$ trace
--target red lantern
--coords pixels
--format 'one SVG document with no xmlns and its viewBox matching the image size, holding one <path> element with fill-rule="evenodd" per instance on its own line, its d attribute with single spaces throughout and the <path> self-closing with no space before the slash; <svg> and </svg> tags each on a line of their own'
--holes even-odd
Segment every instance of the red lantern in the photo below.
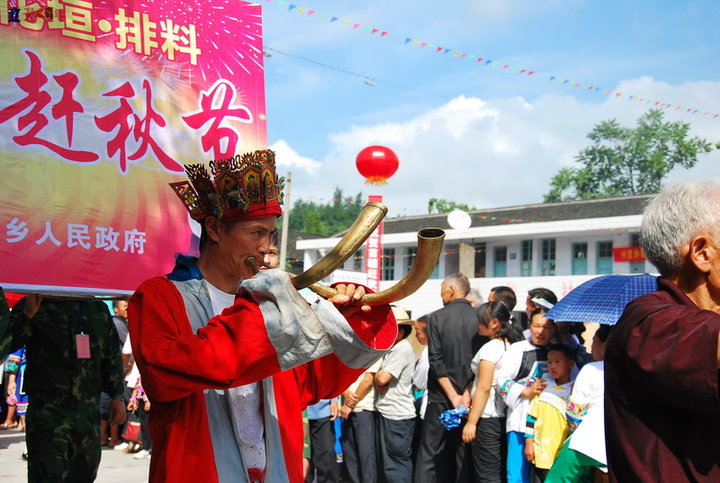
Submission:
<svg viewBox="0 0 720 483">
<path fill-rule="evenodd" d="M 384 146 L 374 145 L 365 148 L 356 156 L 356 166 L 361 175 L 365 177 L 367 184 L 387 184 L 387 179 L 391 177 L 397 170 L 399 166 L 399 160 L 397 156 L 391 149 Z"/>
</svg>

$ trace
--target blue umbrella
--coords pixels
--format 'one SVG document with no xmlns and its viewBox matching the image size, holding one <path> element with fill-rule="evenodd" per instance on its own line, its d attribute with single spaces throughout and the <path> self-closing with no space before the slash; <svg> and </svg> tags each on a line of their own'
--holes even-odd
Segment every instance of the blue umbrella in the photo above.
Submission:
<svg viewBox="0 0 720 483">
<path fill-rule="evenodd" d="M 638 297 L 653 292 L 657 290 L 657 277 L 647 274 L 638 275 L 605 275 L 587 281 L 574 289 L 561 300 L 547 313 L 546 317 L 559 322 L 597 322 L 603 324 L 614 325 L 619 319 L 628 303 Z"/>
</svg>

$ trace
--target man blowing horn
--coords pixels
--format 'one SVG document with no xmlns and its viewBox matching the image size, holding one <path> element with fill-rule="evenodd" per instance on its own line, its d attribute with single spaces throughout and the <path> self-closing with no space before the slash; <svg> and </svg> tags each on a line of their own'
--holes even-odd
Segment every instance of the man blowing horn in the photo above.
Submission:
<svg viewBox="0 0 720 483">
<path fill-rule="evenodd" d="M 152 403 L 150 426 L 153 444 L 149 481 L 256 482 L 302 482 L 302 413 L 306 405 L 337 396 L 393 344 L 398 329 L 389 306 L 360 307 L 359 301 L 366 289 L 352 285 L 337 285 L 338 295 L 309 306 L 291 284 L 287 273 L 277 269 L 265 270 L 255 275 L 250 256 L 258 268 L 267 252 L 281 211 L 283 179 L 276 176 L 274 153 L 267 149 L 225 160 L 211 162 L 212 179 L 203 165 L 191 165 L 186 168 L 190 180 L 171 184 L 193 218 L 202 224 L 199 259 L 179 256 L 174 270 L 166 276 L 153 278 L 141 284 L 129 302 L 129 324 L 133 352 L 142 376 L 142 384 Z"/>
</svg>

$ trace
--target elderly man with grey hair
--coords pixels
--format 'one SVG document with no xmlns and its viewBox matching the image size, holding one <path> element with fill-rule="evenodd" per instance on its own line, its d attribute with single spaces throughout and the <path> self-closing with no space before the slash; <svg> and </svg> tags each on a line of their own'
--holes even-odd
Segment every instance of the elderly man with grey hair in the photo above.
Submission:
<svg viewBox="0 0 720 483">
<path fill-rule="evenodd" d="M 641 242 L 647 257 L 659 270 L 658 290 L 630 303 L 609 338 L 605 354 L 605 405 L 608 464 L 611 481 L 634 482 L 720 481 L 720 397 L 718 393 L 720 315 L 720 180 L 694 180 L 665 187 L 649 204 L 643 215 Z"/>
<path fill-rule="evenodd" d="M 470 365 L 473 356 L 486 339 L 479 336 L 477 311 L 466 298 L 470 289 L 468 278 L 459 272 L 446 276 L 441 285 L 441 297 L 444 307 L 431 314 L 428 323 L 428 352 L 429 368 L 427 384 L 428 400 L 415 467 L 414 483 L 430 483 L 452 481 L 464 481 L 464 477 L 472 475 L 472 462 L 462 440 L 462 427 L 446 430 L 438 418 L 442 412 L 461 406 L 469 407 L 473 375 Z"/>
</svg>

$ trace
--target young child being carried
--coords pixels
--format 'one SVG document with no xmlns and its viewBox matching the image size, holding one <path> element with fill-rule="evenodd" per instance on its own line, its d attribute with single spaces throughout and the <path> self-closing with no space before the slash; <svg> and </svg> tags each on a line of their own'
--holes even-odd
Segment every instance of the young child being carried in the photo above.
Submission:
<svg viewBox="0 0 720 483">
<path fill-rule="evenodd" d="M 565 414 L 566 405 L 572 389 L 571 371 L 574 365 L 573 354 L 568 346 L 561 344 L 553 344 L 548 349 L 548 373 L 543 376 L 547 381 L 547 386 L 532 402 L 528 411 L 527 424 L 525 435 L 525 456 L 528 461 L 533 464 L 533 480 L 543 482 L 549 470 L 552 466 L 556 456 L 569 434 L 569 429 Z"/>
</svg>

